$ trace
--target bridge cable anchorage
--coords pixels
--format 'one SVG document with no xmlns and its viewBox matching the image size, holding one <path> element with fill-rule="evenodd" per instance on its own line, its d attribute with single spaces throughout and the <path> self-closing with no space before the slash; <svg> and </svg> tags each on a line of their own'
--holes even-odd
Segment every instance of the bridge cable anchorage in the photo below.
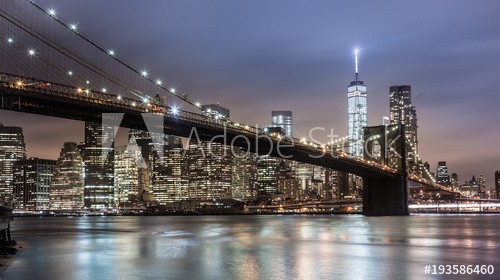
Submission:
<svg viewBox="0 0 500 280">
<path fill-rule="evenodd" d="M 143 77 L 152 84 L 157 86 L 170 94 L 178 98 L 199 110 L 202 110 L 197 104 L 180 95 L 176 94 L 176 92 L 166 88 L 160 83 L 151 78 L 146 75 L 142 75 L 142 71 L 140 71 L 133 67 L 129 64 L 115 56 L 113 50 L 112 54 L 104 48 L 102 47 L 92 40 L 78 32 L 76 30 L 72 24 L 67 24 L 58 18 L 52 15 L 50 10 L 45 9 L 31 0 L 26 0 L 32 5 L 41 11 L 48 15 L 54 20 L 68 29 L 73 30 L 75 35 L 76 35 L 100 51 L 106 54 L 119 63 L 135 73 Z"/>
</svg>

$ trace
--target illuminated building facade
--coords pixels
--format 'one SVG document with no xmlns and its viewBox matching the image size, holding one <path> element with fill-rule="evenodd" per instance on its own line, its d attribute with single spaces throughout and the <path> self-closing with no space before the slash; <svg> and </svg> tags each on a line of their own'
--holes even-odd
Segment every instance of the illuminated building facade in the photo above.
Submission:
<svg viewBox="0 0 500 280">
<path fill-rule="evenodd" d="M 367 126 L 367 88 L 363 81 L 358 80 L 358 51 L 356 48 L 355 53 L 355 80 L 350 83 L 348 87 L 348 150 L 349 154 L 356 156 L 363 156 L 363 145 L 364 141 L 363 136 L 363 127 Z"/>
<path fill-rule="evenodd" d="M 2 203 L 8 203 L 11 199 L 13 188 L 13 168 L 15 160 L 26 159 L 26 153 L 23 132 L 22 128 L 18 127 L 8 127 L 0 123 L 0 200 Z"/>
<path fill-rule="evenodd" d="M 36 158 L 17 160 L 14 164 L 14 177 L 13 200 L 14 209 L 19 209 L 33 211 L 48 210 L 50 201 L 49 195 L 50 191 L 50 186 L 56 161 Z"/>
<path fill-rule="evenodd" d="M 290 111 L 273 111 L 271 112 L 272 118 L 272 126 L 275 127 L 281 127 L 284 133 L 284 135 L 291 138 L 293 134 L 293 121 L 292 112 Z"/>
<path fill-rule="evenodd" d="M 83 150 L 84 167 L 85 171 L 84 186 L 84 204 L 87 209 L 97 209 L 112 208 L 115 206 L 114 187 L 114 156 L 113 127 L 105 127 L 100 124 L 85 122 L 85 142 Z"/>
<path fill-rule="evenodd" d="M 56 164 L 50 186 L 50 208 L 56 210 L 74 210 L 83 208 L 84 204 L 83 198 L 84 173 L 83 160 L 77 143 L 71 142 L 66 142 L 63 146 Z"/>
</svg>

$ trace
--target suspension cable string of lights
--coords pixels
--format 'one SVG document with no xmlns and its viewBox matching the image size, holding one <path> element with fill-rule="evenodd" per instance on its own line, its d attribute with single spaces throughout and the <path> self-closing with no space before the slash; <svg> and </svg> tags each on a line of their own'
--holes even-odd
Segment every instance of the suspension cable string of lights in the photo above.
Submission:
<svg viewBox="0 0 500 280">
<path fill-rule="evenodd" d="M 106 50 L 94 41 L 83 35 L 77 30 L 76 25 L 72 24 L 68 24 L 64 22 L 55 16 L 55 11 L 51 9 L 48 10 L 35 3 L 31 0 L 26 0 L 34 6 L 48 15 L 53 19 L 60 24 L 73 31 L 75 35 L 76 35 L 100 51 L 107 54 L 113 59 L 119 63 L 133 72 L 141 76 L 151 83 L 162 89 L 172 95 L 178 98 L 199 110 L 201 110 L 201 105 L 197 102 L 193 102 L 189 100 L 185 97 L 181 95 L 177 94 L 175 88 L 167 88 L 162 84 L 161 80 L 154 80 L 150 78 L 147 71 L 143 70 L 139 70 L 135 68 L 121 59 L 116 56 L 114 50 Z"/>
<path fill-rule="evenodd" d="M 132 89 L 125 87 L 126 83 L 111 75 L 104 70 L 93 64 L 86 61 L 82 57 L 61 45 L 57 43 L 36 31 L 23 24 L 16 19 L 9 16 L 2 11 L 0 11 L 0 16 L 22 30 L 34 37 L 58 52 L 74 61 L 88 70 L 98 75 L 107 80 L 126 91 L 130 91 Z M 35 55 L 34 50 L 30 49 L 31 52 L 30 55 Z M 73 71 L 69 70 L 68 74 L 73 75 Z M 83 82 L 86 80 L 82 78 Z"/>
</svg>

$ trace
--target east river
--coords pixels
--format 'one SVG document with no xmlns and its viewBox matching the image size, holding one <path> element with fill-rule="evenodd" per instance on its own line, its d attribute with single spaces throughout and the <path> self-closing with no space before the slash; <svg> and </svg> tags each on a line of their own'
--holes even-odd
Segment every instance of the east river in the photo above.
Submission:
<svg viewBox="0 0 500 280">
<path fill-rule="evenodd" d="M 494 276 L 500 276 L 500 215 L 415 215 L 403 217 L 366 217 L 358 215 L 332 216 L 296 215 L 270 216 L 157 216 L 75 217 L 15 218 L 11 225 L 13 238 L 23 243 L 23 248 L 0 278 L 11 279 L 202 279 L 440 279 L 440 275 L 425 275 L 424 270 L 426 265 L 493 265 L 495 269 Z M 481 279 L 494 278 L 475 275 L 471 279 Z"/>
</svg>

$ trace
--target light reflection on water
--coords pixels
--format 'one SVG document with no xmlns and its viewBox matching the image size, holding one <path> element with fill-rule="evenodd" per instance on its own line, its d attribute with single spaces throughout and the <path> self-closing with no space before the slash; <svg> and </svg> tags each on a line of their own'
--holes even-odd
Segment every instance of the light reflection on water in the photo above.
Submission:
<svg viewBox="0 0 500 280">
<path fill-rule="evenodd" d="M 13 237 L 27 245 L 4 274 L 5 279 L 269 279 L 421 279 L 425 277 L 424 266 L 428 264 L 493 264 L 500 273 L 500 255 L 496 253 L 500 247 L 500 216 L 494 215 L 475 216 L 447 215 L 419 215 L 403 217 L 323 216 L 198 216 L 176 217 L 82 217 L 16 218 L 12 225 Z"/>
</svg>

